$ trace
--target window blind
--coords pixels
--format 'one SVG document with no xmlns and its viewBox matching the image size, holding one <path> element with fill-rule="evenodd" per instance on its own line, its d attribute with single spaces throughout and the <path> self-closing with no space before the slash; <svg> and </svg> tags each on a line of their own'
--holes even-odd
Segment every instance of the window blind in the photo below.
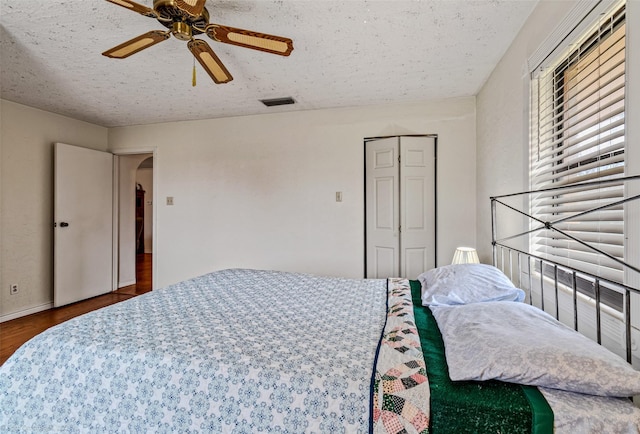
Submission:
<svg viewBox="0 0 640 434">
<path fill-rule="evenodd" d="M 551 229 L 533 231 L 530 240 L 532 252 L 542 257 L 618 282 L 623 282 L 623 266 L 615 260 L 624 258 L 624 238 L 623 205 L 607 206 L 623 199 L 623 183 L 599 185 L 591 181 L 614 179 L 624 175 L 625 155 L 625 6 L 620 4 L 617 9 L 600 19 L 598 25 L 587 32 L 554 63 L 533 73 L 531 82 L 530 175 L 531 190 L 588 182 L 592 185 L 577 188 L 532 194 L 530 200 L 531 214 L 543 222 L 556 222 L 553 226 L 568 236 Z M 532 222 L 532 230 L 541 227 L 540 222 Z M 610 258 L 593 250 L 589 246 L 607 254 Z M 596 207 L 599 211 L 588 212 Z"/>
</svg>

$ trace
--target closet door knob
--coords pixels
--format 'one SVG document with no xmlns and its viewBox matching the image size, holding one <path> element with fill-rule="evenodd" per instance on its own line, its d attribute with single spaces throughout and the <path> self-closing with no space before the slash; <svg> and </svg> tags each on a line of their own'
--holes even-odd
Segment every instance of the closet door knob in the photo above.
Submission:
<svg viewBox="0 0 640 434">
<path fill-rule="evenodd" d="M 69 223 L 65 222 L 61 222 L 60 225 L 60 227 L 68 227 L 69 225 Z"/>
</svg>

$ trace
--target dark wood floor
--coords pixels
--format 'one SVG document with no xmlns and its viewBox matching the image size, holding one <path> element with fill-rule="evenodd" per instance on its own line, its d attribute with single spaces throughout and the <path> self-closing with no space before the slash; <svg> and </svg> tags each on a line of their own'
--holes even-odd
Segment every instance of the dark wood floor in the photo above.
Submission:
<svg viewBox="0 0 640 434">
<path fill-rule="evenodd" d="M 0 324 L 0 365 L 4 363 L 23 343 L 50 327 L 80 315 L 133 297 L 151 291 L 152 287 L 151 272 L 152 254 L 138 254 L 136 262 L 136 284 L 122 288 L 116 291 L 65 306 L 51 309 L 9 321 Z"/>
</svg>

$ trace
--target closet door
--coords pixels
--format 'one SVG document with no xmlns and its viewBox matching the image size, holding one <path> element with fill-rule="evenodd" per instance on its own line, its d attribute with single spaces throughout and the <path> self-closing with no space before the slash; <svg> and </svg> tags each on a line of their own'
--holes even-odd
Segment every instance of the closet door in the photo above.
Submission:
<svg viewBox="0 0 640 434">
<path fill-rule="evenodd" d="M 366 226 L 366 278 L 404 277 L 415 280 L 421 272 L 436 267 L 436 205 L 435 184 L 436 169 L 435 150 L 436 146 L 435 138 L 422 136 L 418 137 L 408 136 L 370 140 L 365 144 Z"/>
<path fill-rule="evenodd" d="M 401 225 L 400 238 L 401 253 L 400 258 L 400 276 L 415 280 L 419 274 L 424 271 L 435 267 L 435 137 L 402 137 L 400 141 L 401 162 L 400 167 L 401 180 L 400 185 L 400 221 Z"/>
<path fill-rule="evenodd" d="M 382 278 L 398 276 L 400 263 L 399 210 L 399 139 L 395 137 L 368 142 L 365 147 L 366 195 L 366 235 L 367 239 L 366 254 L 366 278 Z"/>
</svg>

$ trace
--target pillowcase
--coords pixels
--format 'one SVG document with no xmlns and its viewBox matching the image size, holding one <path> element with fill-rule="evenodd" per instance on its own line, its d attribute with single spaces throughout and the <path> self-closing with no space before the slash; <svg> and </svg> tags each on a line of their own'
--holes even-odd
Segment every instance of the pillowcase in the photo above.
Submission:
<svg viewBox="0 0 640 434">
<path fill-rule="evenodd" d="M 480 381 L 495 379 L 503 381 L 551 388 L 593 395 L 625 397 L 640 394 L 640 374 L 621 358 L 600 345 L 561 323 L 548 314 L 526 303 L 487 302 L 460 306 L 430 306 L 442 334 L 451 381 L 474 380 Z"/>
<path fill-rule="evenodd" d="M 419 275 L 418 279 L 422 286 L 422 302 L 423 306 L 436 305 L 456 305 L 492 301 L 516 301 L 520 302 L 524 300 L 525 294 L 523 290 L 516 288 L 504 273 L 494 266 L 483 264 L 452 264 L 430 270 Z"/>
</svg>

